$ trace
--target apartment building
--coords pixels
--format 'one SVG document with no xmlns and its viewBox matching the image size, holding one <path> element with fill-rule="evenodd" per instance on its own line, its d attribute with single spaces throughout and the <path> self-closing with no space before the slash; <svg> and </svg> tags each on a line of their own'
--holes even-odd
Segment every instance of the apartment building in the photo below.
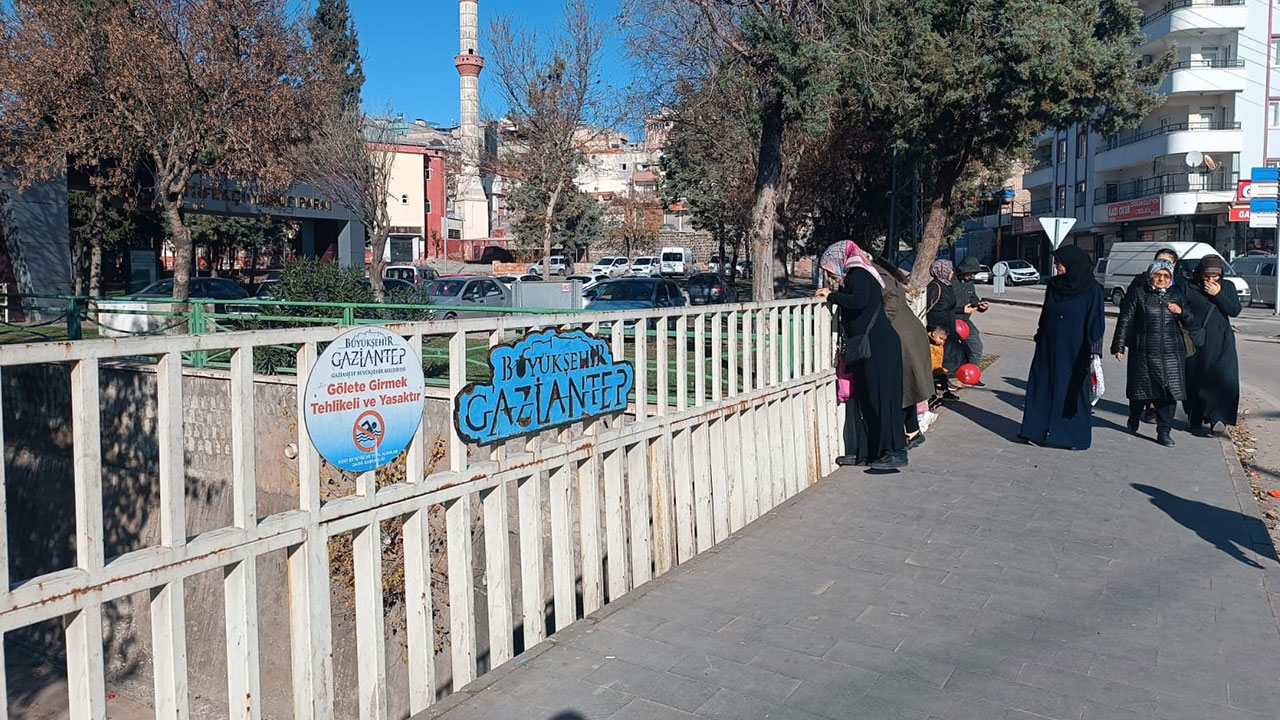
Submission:
<svg viewBox="0 0 1280 720">
<path fill-rule="evenodd" d="M 1049 248 L 1037 218 L 1049 216 L 1074 217 L 1078 221 L 1066 243 L 1079 245 L 1095 258 L 1105 256 L 1116 241 L 1198 241 L 1212 244 L 1225 254 L 1243 251 L 1249 242 L 1266 245 L 1230 207 L 1237 201 L 1238 183 L 1253 166 L 1280 163 L 1280 21 L 1280 9 L 1272 8 L 1272 0 L 1140 0 L 1145 41 L 1138 51 L 1148 63 L 1173 48 L 1176 61 L 1158 90 L 1166 100 L 1135 129 L 1104 137 L 1078 126 L 1041 135 L 1021 184 L 1030 194 L 1026 206 L 1016 208 L 996 252 L 1001 259 L 1022 258 L 1047 269 Z"/>
</svg>

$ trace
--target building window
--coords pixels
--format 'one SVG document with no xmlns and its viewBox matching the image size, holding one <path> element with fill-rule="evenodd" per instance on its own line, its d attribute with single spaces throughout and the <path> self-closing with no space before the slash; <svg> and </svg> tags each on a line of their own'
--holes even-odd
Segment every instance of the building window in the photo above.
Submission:
<svg viewBox="0 0 1280 720">
<path fill-rule="evenodd" d="M 1274 100 L 1269 102 L 1268 107 L 1269 128 L 1280 128 L 1280 101 Z"/>
<path fill-rule="evenodd" d="M 425 199 L 425 214 L 430 215 L 432 212 L 432 205 L 430 199 Z"/>
<path fill-rule="evenodd" d="M 408 205 L 409 203 L 409 197 L 407 194 L 403 194 L 400 198 L 401 204 L 404 205 Z"/>
<path fill-rule="evenodd" d="M 1084 207 L 1086 204 L 1086 182 L 1082 181 L 1076 183 L 1075 192 L 1074 207 L 1078 209 Z"/>
<path fill-rule="evenodd" d="M 1087 131 L 1083 131 L 1077 134 L 1076 156 L 1077 160 L 1086 156 L 1088 147 L 1088 135 Z"/>
<path fill-rule="evenodd" d="M 1059 163 L 1064 163 L 1067 158 L 1067 140 L 1064 138 L 1058 141 L 1058 146 L 1057 155 Z"/>
<path fill-rule="evenodd" d="M 1280 67 L 1280 38 L 1273 38 L 1271 41 L 1271 67 Z"/>
<path fill-rule="evenodd" d="M 1067 187 L 1064 185 L 1057 187 L 1057 201 L 1056 205 L 1058 213 L 1064 213 L 1066 208 L 1066 199 Z"/>
<path fill-rule="evenodd" d="M 430 181 L 433 175 L 433 171 L 431 166 L 429 162 L 425 166 L 424 172 L 424 176 L 425 180 Z"/>
</svg>

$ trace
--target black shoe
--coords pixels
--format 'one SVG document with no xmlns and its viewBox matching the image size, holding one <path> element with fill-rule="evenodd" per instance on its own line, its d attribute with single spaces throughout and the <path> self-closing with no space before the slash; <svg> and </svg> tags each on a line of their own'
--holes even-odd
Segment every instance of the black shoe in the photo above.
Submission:
<svg viewBox="0 0 1280 720">
<path fill-rule="evenodd" d="M 912 450 L 924 444 L 926 438 L 923 432 L 918 432 L 914 437 L 909 439 L 906 446 L 906 450 Z"/>
<path fill-rule="evenodd" d="M 987 385 L 983 382 L 982 381 L 978 381 L 978 382 L 972 385 L 971 387 L 978 388 L 987 388 Z"/>
<path fill-rule="evenodd" d="M 856 466 L 861 464 L 861 461 L 855 456 L 839 456 L 836 460 L 836 465 L 843 467 Z"/>
<path fill-rule="evenodd" d="M 1171 436 L 1170 430 L 1159 430 L 1157 436 L 1157 442 L 1161 445 L 1167 447 L 1173 447 L 1175 443 Z"/>
<path fill-rule="evenodd" d="M 951 390 L 947 390 L 942 394 L 941 398 L 945 401 L 955 401 L 960 399 L 958 394 Z"/>
<path fill-rule="evenodd" d="M 1198 424 L 1190 426 L 1189 431 L 1192 434 L 1197 437 L 1207 438 L 1213 436 L 1213 428 L 1202 424 Z"/>
<path fill-rule="evenodd" d="M 870 467 L 875 470 L 896 470 L 908 466 L 908 458 L 905 450 L 887 453 L 879 459 L 871 463 Z"/>
</svg>

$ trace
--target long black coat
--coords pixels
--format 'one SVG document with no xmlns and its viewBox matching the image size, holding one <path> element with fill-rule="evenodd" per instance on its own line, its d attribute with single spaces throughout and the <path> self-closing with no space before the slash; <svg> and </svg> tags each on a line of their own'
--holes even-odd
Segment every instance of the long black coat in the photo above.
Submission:
<svg viewBox="0 0 1280 720">
<path fill-rule="evenodd" d="M 1224 281 L 1221 292 L 1211 297 L 1198 286 L 1194 286 L 1186 292 L 1195 322 L 1192 331 L 1202 343 L 1195 355 L 1187 359 L 1188 395 L 1186 405 L 1187 416 L 1194 422 L 1198 420 L 1211 425 L 1218 422 L 1233 426 L 1237 423 L 1240 389 L 1238 359 L 1234 334 L 1229 318 L 1237 317 L 1242 310 L 1238 294 L 1230 283 Z"/>
<path fill-rule="evenodd" d="M 848 402 L 845 432 L 846 454 L 865 462 L 871 462 L 881 458 L 888 452 L 905 449 L 903 402 L 903 371 L 900 339 L 885 313 L 881 287 L 867 271 L 855 268 L 846 273 L 842 289 L 829 295 L 828 301 L 839 308 L 839 325 L 842 342 L 867 333 L 874 318 L 875 324 L 870 329 L 871 358 L 852 363 L 847 367 L 852 375 L 852 396 Z"/>
<path fill-rule="evenodd" d="M 958 305 L 956 291 L 954 285 L 946 285 L 935 279 L 929 285 L 926 290 L 926 300 L 927 304 L 926 321 L 929 326 L 937 325 L 948 328 L 949 334 L 944 349 L 943 367 L 952 374 L 962 364 L 970 361 L 967 348 L 955 330 L 955 320 L 959 317 L 963 318 L 963 306 Z"/>
<path fill-rule="evenodd" d="M 1132 400 L 1145 401 L 1165 400 L 1167 391 L 1174 400 L 1186 400 L 1185 362 L 1186 358 L 1182 328 L 1193 327 L 1195 310 L 1189 307 L 1184 286 L 1176 283 L 1163 293 L 1153 290 L 1148 284 L 1126 295 L 1121 307 L 1111 347 L 1112 354 L 1129 350 L 1127 397 Z M 1184 311 L 1175 317 L 1166 306 L 1169 302 L 1178 304 Z"/>
<path fill-rule="evenodd" d="M 1097 287 L 1090 292 L 1073 297 L 1059 298 L 1051 291 L 1046 293 L 1035 339 L 1035 349 L 1027 384 L 1024 412 L 1020 436 L 1026 439 L 1062 447 L 1085 449 L 1091 446 L 1092 408 L 1090 403 L 1091 355 L 1100 354 L 1105 330 L 1105 310 L 1102 289 Z"/>
</svg>

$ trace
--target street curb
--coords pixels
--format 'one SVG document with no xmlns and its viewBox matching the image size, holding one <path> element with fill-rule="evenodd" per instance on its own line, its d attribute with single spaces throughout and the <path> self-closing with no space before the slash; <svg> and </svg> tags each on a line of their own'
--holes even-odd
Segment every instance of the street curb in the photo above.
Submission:
<svg viewBox="0 0 1280 720">
<path fill-rule="evenodd" d="M 1262 544 L 1271 545 L 1273 556 L 1277 551 L 1268 532 L 1257 501 L 1253 496 L 1249 483 L 1230 436 L 1218 437 L 1240 513 L 1256 521 L 1257 525 L 1249 528 L 1262 527 L 1263 538 L 1259 538 L 1251 535 L 1251 550 L 1258 554 L 1257 547 Z M 1264 563 L 1263 578 L 1264 591 L 1272 608 L 1273 620 L 1277 625 L 1277 631 L 1280 632 L 1280 609 L 1276 606 L 1280 598 L 1280 566 L 1274 562 Z"/>
<path fill-rule="evenodd" d="M 1033 308 L 1042 308 L 1043 304 L 1030 301 L 1008 299 L 1004 299 L 996 297 L 984 297 L 983 299 L 992 303 L 1015 306 Z M 1118 317 L 1119 313 L 1119 309 L 1107 303 L 1105 306 L 1105 313 L 1109 316 L 1114 317 Z"/>
</svg>

